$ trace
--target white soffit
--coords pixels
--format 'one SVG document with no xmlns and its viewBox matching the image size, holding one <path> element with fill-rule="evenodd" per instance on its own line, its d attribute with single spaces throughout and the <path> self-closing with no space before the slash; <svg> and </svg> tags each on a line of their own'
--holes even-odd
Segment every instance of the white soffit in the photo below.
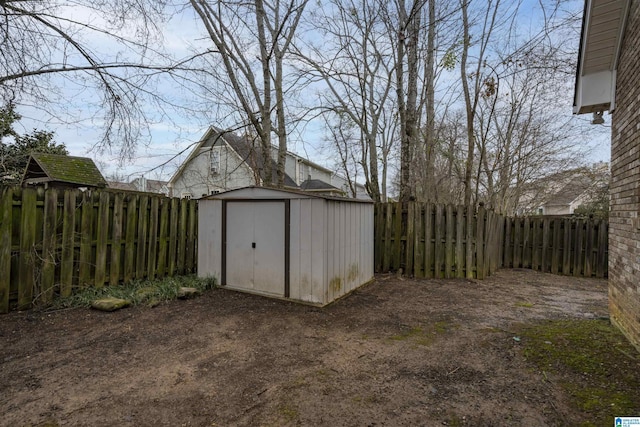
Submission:
<svg viewBox="0 0 640 427">
<path fill-rule="evenodd" d="M 617 64 L 620 50 L 623 39 L 624 31 L 630 0 L 586 0 L 576 81 L 574 104 L 574 113 L 578 114 L 589 113 L 597 111 L 612 111 L 615 107 L 615 92 Z"/>
</svg>

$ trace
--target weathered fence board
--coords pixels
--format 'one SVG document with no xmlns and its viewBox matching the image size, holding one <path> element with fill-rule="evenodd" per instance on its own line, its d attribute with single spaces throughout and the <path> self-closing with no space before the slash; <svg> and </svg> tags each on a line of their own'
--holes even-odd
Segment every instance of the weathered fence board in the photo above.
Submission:
<svg viewBox="0 0 640 427">
<path fill-rule="evenodd" d="M 4 188 L 0 194 L 0 313 L 5 313 L 9 311 L 9 296 L 11 288 L 11 250 L 12 226 L 13 192 L 13 188 Z"/>
<path fill-rule="evenodd" d="M 42 259 L 42 276 L 40 294 L 40 300 L 45 303 L 50 302 L 53 298 L 55 274 L 56 257 L 57 219 L 57 191 L 53 189 L 45 193 L 44 214 L 44 223 L 41 261 Z"/>
<path fill-rule="evenodd" d="M 558 217 L 524 217 L 508 218 L 485 209 L 482 205 L 477 209 L 460 206 L 448 206 L 425 203 L 411 202 L 407 203 L 378 203 L 375 208 L 376 272 L 386 272 L 402 270 L 404 274 L 429 278 L 484 278 L 500 268 L 528 268 L 549 273 L 593 277 L 607 277 L 607 221 L 581 220 Z"/>
<path fill-rule="evenodd" d="M 602 278 L 607 276 L 608 234 L 608 224 L 605 220 L 579 219 L 567 217 L 536 217 L 526 218 L 518 217 L 516 218 L 506 218 L 504 229 L 504 238 L 502 242 L 504 255 L 501 267 L 507 268 L 529 268 L 540 271 L 579 277 L 597 277 Z M 514 253 L 516 244 L 515 233 L 518 228 L 529 229 L 530 236 L 529 241 L 523 238 L 522 259 L 516 264 L 516 258 L 509 255 Z"/>
<path fill-rule="evenodd" d="M 122 253 L 123 252 L 122 241 L 123 210 L 124 196 L 123 194 L 115 194 L 113 205 L 112 235 L 110 259 L 110 267 L 109 286 L 116 286 L 120 281 Z"/>
<path fill-rule="evenodd" d="M 498 256 L 501 252 L 495 236 L 500 227 L 502 216 L 489 214 L 482 207 L 479 216 L 472 210 L 459 206 L 412 202 L 407 204 L 397 203 L 377 204 L 375 210 L 376 217 L 374 234 L 379 253 L 376 257 L 377 272 L 385 272 L 402 270 L 404 274 L 427 278 L 484 277 L 490 274 L 499 264 Z"/>
<path fill-rule="evenodd" d="M 37 194 L 35 189 L 24 189 L 22 192 L 22 206 L 20 224 L 21 222 L 20 235 L 19 268 L 18 309 L 27 308 L 32 303 L 35 284 L 33 273 L 36 271 L 35 258 L 36 229 L 37 205 Z"/>
<path fill-rule="evenodd" d="M 60 279 L 60 296 L 70 296 L 72 292 L 74 267 L 74 238 L 76 218 L 75 214 L 76 206 L 76 193 L 69 191 L 64 193 L 63 210 L 63 222 L 62 239 L 61 258 L 60 262 L 61 266 Z"/>
<path fill-rule="evenodd" d="M 179 271 L 194 272 L 195 268 L 197 201 L 170 199 L 156 194 L 99 190 L 90 191 L 22 188 L 1 188 L 0 197 L 0 313 L 5 313 L 14 308 L 26 308 L 37 302 L 49 302 L 58 295 L 69 296 L 73 290 L 88 286 L 101 287 L 107 284 L 111 286 L 137 279 L 159 277 Z M 182 247 L 182 257 L 176 257 L 178 247 Z"/>
</svg>

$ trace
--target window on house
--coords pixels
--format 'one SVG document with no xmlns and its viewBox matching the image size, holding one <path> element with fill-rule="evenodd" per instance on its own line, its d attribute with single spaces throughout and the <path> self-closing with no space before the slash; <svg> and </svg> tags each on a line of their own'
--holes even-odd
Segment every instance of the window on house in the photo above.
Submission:
<svg viewBox="0 0 640 427">
<path fill-rule="evenodd" d="M 299 172 L 298 181 L 300 183 L 301 183 L 305 181 L 305 166 L 303 163 L 299 163 L 299 169 L 298 174 Z"/>
<path fill-rule="evenodd" d="M 214 174 L 218 174 L 220 169 L 220 150 L 217 148 L 212 148 L 212 149 L 210 153 L 210 164 L 211 172 Z"/>
<path fill-rule="evenodd" d="M 189 199 L 193 198 L 192 197 L 191 193 L 187 192 L 183 192 L 182 194 L 181 192 L 181 198 Z"/>
<path fill-rule="evenodd" d="M 215 195 L 220 193 L 220 190 L 210 190 L 210 195 Z"/>
</svg>

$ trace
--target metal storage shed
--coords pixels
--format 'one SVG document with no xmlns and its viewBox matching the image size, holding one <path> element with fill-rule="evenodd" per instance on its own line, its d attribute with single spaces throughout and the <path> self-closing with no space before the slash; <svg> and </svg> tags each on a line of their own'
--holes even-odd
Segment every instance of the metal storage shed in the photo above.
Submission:
<svg viewBox="0 0 640 427">
<path fill-rule="evenodd" d="M 257 187 L 249 187 L 230 191 L 199 200 L 198 241 L 198 276 L 203 277 L 214 276 L 222 287 L 323 306 L 350 292 L 374 278 L 373 254 L 373 204 L 369 201 L 340 198 L 298 192 Z"/>
</svg>

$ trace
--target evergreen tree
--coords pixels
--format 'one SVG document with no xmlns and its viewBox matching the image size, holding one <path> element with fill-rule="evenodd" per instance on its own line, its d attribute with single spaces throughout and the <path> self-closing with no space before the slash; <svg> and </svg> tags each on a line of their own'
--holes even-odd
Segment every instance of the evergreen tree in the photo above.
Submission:
<svg viewBox="0 0 640 427">
<path fill-rule="evenodd" d="M 0 107 L 0 184 L 5 185 L 10 185 L 19 184 L 27 164 L 29 157 L 32 152 L 41 152 L 55 154 L 68 155 L 68 152 L 64 144 L 59 144 L 53 141 L 54 136 L 54 132 L 34 129 L 29 133 L 22 135 L 17 132 L 14 128 L 14 124 L 18 122 L 22 117 L 15 110 L 15 106 L 9 102 L 8 106 Z"/>
</svg>

